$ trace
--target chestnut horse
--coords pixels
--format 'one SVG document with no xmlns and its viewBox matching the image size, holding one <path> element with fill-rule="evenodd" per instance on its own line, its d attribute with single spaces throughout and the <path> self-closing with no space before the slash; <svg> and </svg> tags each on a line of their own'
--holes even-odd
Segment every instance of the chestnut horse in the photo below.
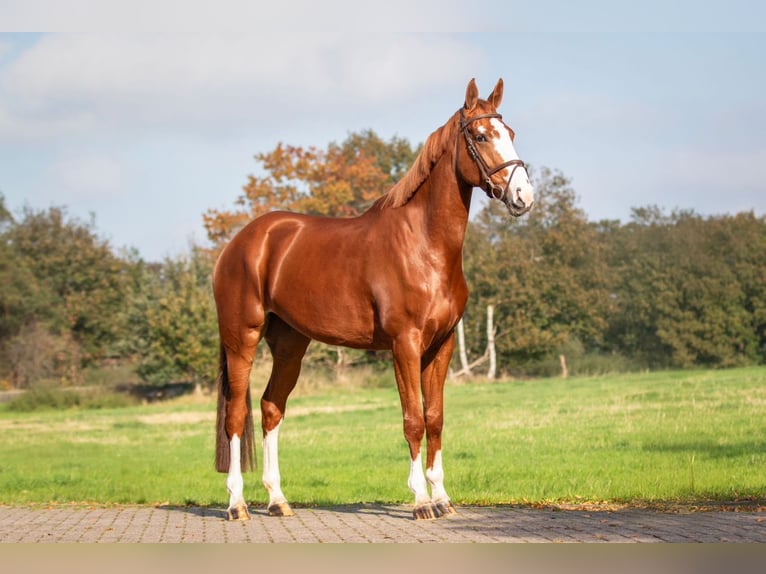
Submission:
<svg viewBox="0 0 766 574">
<path fill-rule="evenodd" d="M 513 143 L 514 134 L 497 113 L 503 90 L 502 78 L 485 101 L 479 98 L 474 79 L 467 86 L 464 105 L 443 125 L 430 135 L 408 173 L 362 215 L 350 218 L 331 218 L 273 211 L 250 222 L 223 248 L 213 274 L 220 338 L 216 470 L 228 473 L 229 519 L 249 519 L 243 492 L 242 471 L 253 467 L 253 430 L 249 377 L 256 347 L 264 336 L 273 356 L 272 372 L 261 400 L 263 443 L 263 483 L 269 495 L 268 514 L 282 516 L 294 514 L 281 489 L 278 462 L 278 436 L 288 398 L 298 379 L 302 360 L 310 340 L 361 349 L 391 349 L 403 416 L 403 428 L 410 455 L 409 487 L 414 495 L 414 518 L 426 519 L 456 512 L 444 487 L 441 447 L 443 419 L 443 389 L 454 344 L 454 330 L 464 311 L 468 292 L 462 269 L 462 251 L 473 187 L 481 187 L 489 197 L 502 201 L 514 217 L 531 209 L 534 193 L 524 164 L 516 154 Z M 421 455 L 421 442 L 426 435 L 425 475 Z"/>
</svg>

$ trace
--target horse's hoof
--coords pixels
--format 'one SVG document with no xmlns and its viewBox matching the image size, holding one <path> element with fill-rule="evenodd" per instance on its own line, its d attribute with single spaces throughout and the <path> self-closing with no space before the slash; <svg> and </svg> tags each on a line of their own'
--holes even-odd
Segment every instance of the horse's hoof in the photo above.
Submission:
<svg viewBox="0 0 766 574">
<path fill-rule="evenodd" d="M 273 504 L 268 507 L 268 516 L 280 516 L 285 517 L 290 516 L 294 516 L 294 512 L 291 508 L 287 502 Z"/>
<path fill-rule="evenodd" d="M 415 520 L 431 520 L 435 519 L 439 517 L 439 512 L 436 506 L 430 503 L 426 503 L 415 507 L 413 511 L 413 515 Z"/>
<path fill-rule="evenodd" d="M 228 521 L 246 521 L 251 519 L 250 515 L 245 505 L 235 507 L 227 509 L 228 517 Z"/>
<path fill-rule="evenodd" d="M 436 508 L 440 516 L 450 516 L 455 515 L 458 513 L 450 500 L 443 500 L 435 503 Z"/>
</svg>

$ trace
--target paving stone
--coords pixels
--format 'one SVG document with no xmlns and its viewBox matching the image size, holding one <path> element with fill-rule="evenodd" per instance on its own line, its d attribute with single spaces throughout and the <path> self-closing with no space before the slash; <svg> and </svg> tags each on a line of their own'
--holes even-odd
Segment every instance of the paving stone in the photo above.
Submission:
<svg viewBox="0 0 766 574">
<path fill-rule="evenodd" d="M 7 543 L 374 543 L 519 543 L 560 542 L 611 543 L 766 542 L 766 512 L 699 512 L 683 514 L 631 509 L 606 511 L 555 510 L 508 507 L 462 507 L 457 515 L 431 521 L 414 521 L 409 507 L 393 505 L 353 505 L 333 508 L 295 508 L 296 516 L 287 518 L 269 517 L 263 508 L 251 508 L 252 521 L 229 522 L 223 509 L 188 507 L 116 507 L 89 509 L 73 507 L 44 509 L 19 507 L 0 507 L 0 542 Z"/>
</svg>

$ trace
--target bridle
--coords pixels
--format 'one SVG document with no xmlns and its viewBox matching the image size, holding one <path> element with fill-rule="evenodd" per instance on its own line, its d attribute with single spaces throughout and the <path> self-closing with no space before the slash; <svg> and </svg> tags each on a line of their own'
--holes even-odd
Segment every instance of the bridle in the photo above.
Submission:
<svg viewBox="0 0 766 574">
<path fill-rule="evenodd" d="M 483 183 L 482 188 L 488 197 L 497 199 L 507 203 L 507 192 L 515 172 L 517 168 L 521 167 L 526 169 L 525 163 L 519 159 L 510 160 L 499 165 L 491 169 L 477 149 L 467 128 L 473 122 L 481 119 L 492 118 L 497 118 L 502 120 L 502 115 L 498 113 L 490 113 L 478 115 L 467 120 L 465 118 L 464 109 L 460 108 L 460 128 L 465 138 L 467 149 L 469 154 L 478 166 Z M 509 166 L 513 166 L 511 173 L 504 187 L 494 184 L 491 179 L 493 175 Z"/>
</svg>

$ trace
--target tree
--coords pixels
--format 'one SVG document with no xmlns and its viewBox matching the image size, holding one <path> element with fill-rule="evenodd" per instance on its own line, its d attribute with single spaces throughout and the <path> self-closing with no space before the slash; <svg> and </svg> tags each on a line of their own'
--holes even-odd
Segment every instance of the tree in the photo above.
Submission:
<svg viewBox="0 0 766 574">
<path fill-rule="evenodd" d="M 13 222 L 13 218 L 5 203 L 5 199 L 4 195 L 0 191 L 0 232 L 4 231 L 6 225 Z"/>
<path fill-rule="evenodd" d="M 55 312 L 54 297 L 52 293 L 42 287 L 28 266 L 27 261 L 18 254 L 3 235 L 0 244 L 0 283 L 3 287 L 0 291 L 0 342 L 18 333 L 24 325 L 33 322 L 46 322 Z"/>
<path fill-rule="evenodd" d="M 748 213 L 740 213 L 732 217 L 724 217 L 720 219 L 720 229 L 710 240 L 712 244 L 729 264 L 733 274 L 739 284 L 742 294 L 742 304 L 747 313 L 747 321 L 753 334 L 752 351 L 747 354 L 762 364 L 766 362 L 766 217 L 757 218 L 752 211 Z"/>
<path fill-rule="evenodd" d="M 712 217 L 705 219 L 692 212 L 673 212 L 668 216 L 656 207 L 634 209 L 633 220 L 618 233 L 617 267 L 620 281 L 615 291 L 618 307 L 615 321 L 611 324 L 611 334 L 623 353 L 640 356 L 644 362 L 656 366 L 728 366 L 752 363 L 763 359 L 764 345 L 763 333 L 765 264 L 766 226 L 752 215 L 742 214 L 735 217 Z"/>
<path fill-rule="evenodd" d="M 129 322 L 131 337 L 131 350 L 139 358 L 138 373 L 144 380 L 154 383 L 174 381 L 194 382 L 198 387 L 213 385 L 216 377 L 219 351 L 215 308 L 210 281 L 212 267 L 208 255 L 199 249 L 193 249 L 190 255 L 165 260 L 161 265 L 142 266 L 143 277 L 141 287 L 136 292 L 132 301 Z"/>
<path fill-rule="evenodd" d="M 3 235 L 7 257 L 11 256 L 19 272 L 13 278 L 29 294 L 33 295 L 35 303 L 21 310 L 21 315 L 33 316 L 55 334 L 70 331 L 72 336 L 83 348 L 83 359 L 88 363 L 110 354 L 122 331 L 119 320 L 127 296 L 126 269 L 125 262 L 113 254 L 108 242 L 97 237 L 94 220 L 87 223 L 68 217 L 64 208 L 52 207 L 47 210 L 24 209 L 20 221 L 11 225 Z M 26 278 L 31 274 L 35 280 L 28 284 Z"/>
<path fill-rule="evenodd" d="M 67 216 L 65 208 L 53 207 L 47 210 L 24 209 L 18 221 L 13 219 L 0 196 L 0 281 L 4 287 L 0 291 L 0 374 L 7 376 L 12 386 L 25 387 L 42 380 L 55 381 L 63 384 L 80 382 L 82 366 L 115 354 L 123 328 L 121 321 L 128 287 L 125 280 L 127 263 L 113 254 L 107 242 L 96 236 L 93 220 L 87 224 Z"/>
<path fill-rule="evenodd" d="M 210 241 L 220 247 L 251 219 L 272 210 L 284 210 L 330 216 L 351 216 L 361 214 L 403 174 L 414 159 L 416 153 L 405 140 L 394 137 L 387 143 L 370 130 L 359 133 L 351 133 L 343 144 L 330 143 L 325 151 L 314 147 L 304 148 L 279 143 L 275 150 L 254 156 L 264 175 L 250 175 L 241 196 L 237 197 L 235 210 L 208 210 L 202 217 Z"/>
<path fill-rule="evenodd" d="M 465 265 L 471 296 L 465 317 L 470 322 L 475 351 L 484 346 L 486 339 L 481 324 L 485 308 L 494 304 L 494 319 L 497 326 L 496 347 L 502 362 L 516 368 L 554 353 L 558 347 L 574 341 L 591 348 L 601 345 L 609 307 L 608 272 L 597 229 L 576 205 L 576 195 L 564 175 L 544 169 L 532 174 L 536 189 L 536 206 L 523 220 L 509 220 L 504 208 L 496 202 L 490 202 L 469 227 L 465 249 Z"/>
</svg>

